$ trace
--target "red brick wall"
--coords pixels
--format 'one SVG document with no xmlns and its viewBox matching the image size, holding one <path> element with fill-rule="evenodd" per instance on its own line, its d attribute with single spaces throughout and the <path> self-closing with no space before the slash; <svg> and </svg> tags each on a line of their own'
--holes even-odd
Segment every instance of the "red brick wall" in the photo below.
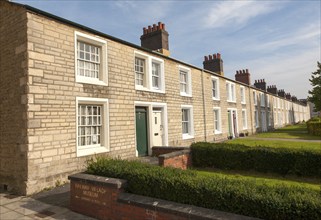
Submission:
<svg viewBox="0 0 321 220">
<path fill-rule="evenodd" d="M 70 209 L 76 212 L 99 219 L 126 220 L 140 220 L 144 219 L 165 220 L 184 220 L 189 218 L 183 217 L 176 214 L 171 213 L 167 213 L 166 210 L 162 211 L 135 205 L 135 204 L 120 202 L 118 200 L 119 195 L 124 191 L 122 187 L 118 189 L 110 185 L 106 185 L 104 186 L 93 183 L 88 183 L 87 181 L 83 181 L 71 180 L 70 187 Z"/>
<path fill-rule="evenodd" d="M 124 180 L 97 176 L 80 173 L 67 177 L 71 180 L 70 197 L 70 207 L 73 211 L 99 219 L 118 220 L 142 220 L 146 219 L 157 220 L 180 220 L 197 219 L 201 220 L 218 219 L 234 219 L 253 220 L 255 219 L 230 213 L 188 205 L 176 203 L 164 200 L 137 195 L 123 192 L 127 182 Z"/>
<path fill-rule="evenodd" d="M 186 153 L 179 155 L 171 157 L 159 157 L 159 165 L 165 167 L 171 167 L 183 169 L 186 169 L 192 165 L 190 152 L 186 152 Z"/>
</svg>

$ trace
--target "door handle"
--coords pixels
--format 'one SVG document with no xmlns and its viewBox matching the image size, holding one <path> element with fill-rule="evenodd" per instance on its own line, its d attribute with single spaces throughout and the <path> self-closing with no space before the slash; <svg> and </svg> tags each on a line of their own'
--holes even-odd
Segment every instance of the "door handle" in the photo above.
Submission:
<svg viewBox="0 0 321 220">
<path fill-rule="evenodd" d="M 154 133 L 155 136 L 158 136 L 158 133 Z"/>
</svg>

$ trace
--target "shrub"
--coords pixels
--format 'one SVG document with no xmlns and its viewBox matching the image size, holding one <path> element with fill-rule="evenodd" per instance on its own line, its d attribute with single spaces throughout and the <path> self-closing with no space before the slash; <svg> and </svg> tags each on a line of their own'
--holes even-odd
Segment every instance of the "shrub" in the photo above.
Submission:
<svg viewBox="0 0 321 220">
<path fill-rule="evenodd" d="M 271 184 L 267 181 L 259 184 L 254 178 L 229 176 L 220 174 L 214 174 L 210 176 L 198 175 L 197 171 L 187 170 L 186 171 L 172 168 L 166 168 L 144 164 L 138 162 L 101 158 L 97 158 L 97 161 L 90 161 L 88 165 L 87 173 L 109 177 L 126 179 L 128 182 L 127 191 L 133 193 L 162 199 L 214 209 L 267 219 L 321 219 L 321 211 L 320 190 L 281 182 L 278 184 Z"/>
<path fill-rule="evenodd" d="M 321 136 L 321 118 L 319 117 L 313 117 L 315 118 L 311 118 L 307 123 L 307 127 L 308 133 L 314 135 Z"/>
<path fill-rule="evenodd" d="M 294 174 L 299 176 L 320 177 L 321 171 L 321 151 L 312 150 L 281 148 L 271 148 L 262 146 L 252 147 L 240 144 L 214 143 L 199 142 L 192 144 L 191 149 L 193 166 L 198 167 L 210 167 L 222 169 L 245 170 L 254 170 L 260 172 L 270 172 L 283 175 L 290 174 Z"/>
</svg>

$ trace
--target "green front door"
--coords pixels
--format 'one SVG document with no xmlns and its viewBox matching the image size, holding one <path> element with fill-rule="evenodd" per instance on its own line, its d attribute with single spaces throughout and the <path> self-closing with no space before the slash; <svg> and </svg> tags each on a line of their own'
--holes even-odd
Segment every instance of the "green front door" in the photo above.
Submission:
<svg viewBox="0 0 321 220">
<path fill-rule="evenodd" d="M 140 107 L 136 107 L 136 146 L 138 153 L 139 156 L 144 156 L 148 155 L 148 139 L 147 120 L 147 112 L 146 108 Z"/>
</svg>

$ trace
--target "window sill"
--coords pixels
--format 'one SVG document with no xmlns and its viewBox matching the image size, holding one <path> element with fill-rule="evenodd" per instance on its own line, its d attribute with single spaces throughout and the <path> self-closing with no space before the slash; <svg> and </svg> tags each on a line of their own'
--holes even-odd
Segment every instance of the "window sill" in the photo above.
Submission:
<svg viewBox="0 0 321 220">
<path fill-rule="evenodd" d="M 245 102 L 241 102 L 242 105 L 245 105 L 247 103 Z"/>
<path fill-rule="evenodd" d="M 222 134 L 222 132 L 220 131 L 214 131 L 214 134 Z"/>
<path fill-rule="evenodd" d="M 189 139 L 193 139 L 195 137 L 193 135 L 185 134 L 183 134 L 182 137 L 183 140 Z"/>
<path fill-rule="evenodd" d="M 105 82 L 100 80 L 95 80 L 91 78 L 87 77 L 89 78 L 83 77 L 77 77 L 76 79 L 76 83 L 90 84 L 103 86 L 107 86 L 109 85 Z"/>
<path fill-rule="evenodd" d="M 218 98 L 212 97 L 212 100 L 215 101 L 220 101 L 220 98 Z"/>
<path fill-rule="evenodd" d="M 158 93 L 165 94 L 165 91 L 163 90 L 153 89 L 149 89 L 145 87 L 137 86 L 136 84 L 135 89 L 135 90 L 149 92 Z"/>
<path fill-rule="evenodd" d="M 186 97 L 192 97 L 192 95 L 191 94 L 183 93 L 181 91 L 180 95 Z"/>
<path fill-rule="evenodd" d="M 236 103 L 236 101 L 227 100 L 227 102 L 232 103 Z"/>
<path fill-rule="evenodd" d="M 83 148 L 82 146 L 82 149 L 78 149 L 77 152 L 77 157 L 87 156 L 92 155 L 103 153 L 109 152 L 109 151 L 106 147 L 102 146 L 96 147 L 92 147 L 88 146 L 88 148 Z"/>
</svg>

